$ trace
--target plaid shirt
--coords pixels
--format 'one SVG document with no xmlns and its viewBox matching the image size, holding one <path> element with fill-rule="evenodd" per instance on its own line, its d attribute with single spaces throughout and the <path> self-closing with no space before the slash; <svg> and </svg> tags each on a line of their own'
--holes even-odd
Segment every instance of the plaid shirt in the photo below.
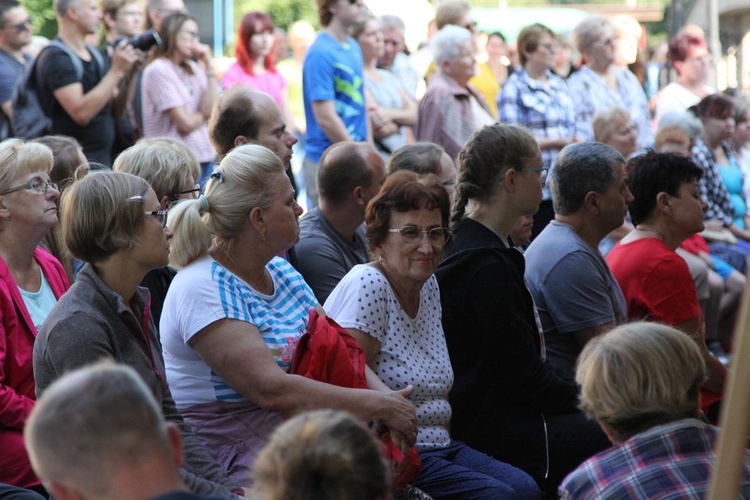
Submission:
<svg viewBox="0 0 750 500">
<path fill-rule="evenodd" d="M 704 219 L 719 219 L 725 226 L 729 226 L 733 223 L 734 215 L 734 210 L 727 190 L 718 167 L 714 153 L 710 148 L 701 138 L 697 138 L 692 151 L 692 160 L 702 169 L 703 173 L 699 183 L 700 195 L 706 202 L 708 206 L 704 212 Z M 737 161 L 735 153 L 729 144 L 723 142 L 722 146 L 730 162 Z"/>
<path fill-rule="evenodd" d="M 654 134 L 651 125 L 651 117 L 646 96 L 640 83 L 632 72 L 619 68 L 615 68 L 617 91 L 611 90 L 603 80 L 592 70 L 588 66 L 584 66 L 567 78 L 567 83 L 572 99 L 576 106 L 578 134 L 586 140 L 594 140 L 592 125 L 592 120 L 595 113 L 618 105 L 628 111 L 638 130 L 638 148 L 653 146 Z"/>
<path fill-rule="evenodd" d="M 570 499 L 664 499 L 703 498 L 708 492 L 710 476 L 715 461 L 714 442 L 718 434 L 718 429 L 695 419 L 684 419 L 655 427 L 634 436 L 623 443 L 598 454 L 586 461 L 566 478 L 559 489 L 560 496 L 563 500 Z M 744 480 L 741 489 L 741 498 L 750 498 L 750 453 L 746 453 Z"/>
<path fill-rule="evenodd" d="M 538 138 L 556 139 L 561 138 L 573 138 L 576 133 L 575 109 L 566 84 L 561 78 L 548 71 L 546 84 L 529 77 L 523 68 L 515 71 L 503 86 L 498 97 L 498 108 L 499 122 L 522 125 L 530 128 L 533 135 Z M 551 167 L 561 148 L 546 148 L 541 151 L 545 167 Z"/>
</svg>

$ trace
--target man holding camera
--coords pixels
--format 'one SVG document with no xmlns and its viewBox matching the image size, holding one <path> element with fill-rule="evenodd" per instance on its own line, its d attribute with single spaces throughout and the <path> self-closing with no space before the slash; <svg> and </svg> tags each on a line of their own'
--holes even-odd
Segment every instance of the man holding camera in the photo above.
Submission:
<svg viewBox="0 0 750 500">
<path fill-rule="evenodd" d="M 31 57 L 24 50 L 32 40 L 32 32 L 31 17 L 23 5 L 17 0 L 0 0 L 0 107 L 2 111 L 0 115 L 0 141 L 12 136 L 9 118 L 12 113 L 11 99 L 16 83 L 23 74 L 27 65 L 31 62 Z"/>
<path fill-rule="evenodd" d="M 111 102 L 120 81 L 129 71 L 141 54 L 124 40 L 116 46 L 110 63 L 93 47 L 85 44 L 85 35 L 97 33 L 102 15 L 96 0 L 55 0 L 54 5 L 58 20 L 58 39 L 67 46 L 67 51 L 59 47 L 51 46 L 42 53 L 38 65 L 40 87 L 39 96 L 41 103 L 53 122 L 52 133 L 67 135 L 76 138 L 82 146 L 85 155 L 94 169 L 98 166 L 110 167 L 112 160 L 112 147 L 115 136 L 115 126 L 111 106 Z M 83 74 L 79 77 L 72 57 L 77 57 L 83 65 Z"/>
</svg>

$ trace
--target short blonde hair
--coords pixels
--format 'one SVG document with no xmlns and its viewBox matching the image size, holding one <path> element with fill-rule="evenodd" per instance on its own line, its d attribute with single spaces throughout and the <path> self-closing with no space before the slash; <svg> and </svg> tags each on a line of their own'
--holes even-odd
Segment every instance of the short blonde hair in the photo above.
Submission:
<svg viewBox="0 0 750 500">
<path fill-rule="evenodd" d="M 612 433 L 616 442 L 621 442 L 651 427 L 684 418 L 696 417 L 699 389 L 706 375 L 706 367 L 700 351 L 695 342 L 684 333 L 665 325 L 648 322 L 636 322 L 620 326 L 588 342 L 579 356 L 575 379 L 581 387 L 580 408 L 591 418 L 595 419 Z"/>
<path fill-rule="evenodd" d="M 594 133 L 595 141 L 605 143 L 622 123 L 632 121 L 631 117 L 628 111 L 618 106 L 613 106 L 595 114 L 592 120 L 592 126 Z"/>
<path fill-rule="evenodd" d="M 206 253 L 214 236 L 231 244 L 232 239 L 240 232 L 250 211 L 255 207 L 268 208 L 277 194 L 277 188 L 272 182 L 274 174 L 284 174 L 285 169 L 278 156 L 263 146 L 249 144 L 240 146 L 230 151 L 224 158 L 207 183 L 204 195 L 196 200 L 181 200 L 170 210 L 168 224 L 174 235 L 171 243 L 170 262 L 174 267 L 183 267 Z M 208 203 L 208 210 L 201 216 L 201 204 Z"/>
<path fill-rule="evenodd" d="M 331 410 L 323 410 L 301 414 L 284 423 L 275 431 L 268 444 L 260 453 L 253 467 L 254 491 L 261 498 L 268 500 L 281 500 L 311 498 L 335 500 L 373 500 L 384 498 L 389 492 L 388 474 L 377 444 L 372 435 L 359 421 L 347 414 Z"/>
<path fill-rule="evenodd" d="M 88 263 L 97 263 L 124 249 L 129 248 L 138 241 L 138 234 L 145 220 L 143 198 L 151 188 L 145 180 L 132 174 L 115 172 L 96 172 L 76 181 L 62 195 L 61 205 L 63 240 L 72 255 Z"/>
<path fill-rule="evenodd" d="M 188 182 L 195 183 L 200 175 L 200 165 L 195 155 L 183 142 L 169 138 L 149 138 L 142 139 L 136 144 L 123 151 L 116 159 L 113 166 L 113 171 L 133 174 L 146 180 L 155 192 L 157 197 L 160 201 L 166 195 L 171 202 L 180 199 L 180 193 Z"/>
<path fill-rule="evenodd" d="M 37 171 L 43 171 L 47 173 L 51 171 L 53 164 L 53 154 L 51 149 L 45 145 L 33 142 L 25 142 L 21 139 L 11 138 L 0 143 L 0 194 L 14 187 L 17 177 L 23 175 Z"/>
</svg>

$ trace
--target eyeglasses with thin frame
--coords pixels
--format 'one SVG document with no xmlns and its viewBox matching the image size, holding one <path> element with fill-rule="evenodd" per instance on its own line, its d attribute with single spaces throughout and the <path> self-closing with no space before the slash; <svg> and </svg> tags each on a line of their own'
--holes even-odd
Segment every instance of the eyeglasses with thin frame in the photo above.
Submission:
<svg viewBox="0 0 750 500">
<path fill-rule="evenodd" d="M 51 188 L 59 192 L 58 184 L 50 181 L 46 181 L 41 179 L 34 179 L 29 182 L 12 188 L 0 194 L 1 195 L 6 195 L 15 192 L 23 190 L 30 190 L 38 192 L 42 194 L 46 194 L 49 188 Z"/>
<path fill-rule="evenodd" d="M 200 185 L 196 183 L 197 184 L 194 184 L 192 189 L 187 190 L 178 192 L 179 195 L 188 194 L 192 194 L 196 197 L 200 193 L 201 189 Z"/>
<path fill-rule="evenodd" d="M 554 42 L 547 42 L 543 43 L 539 43 L 538 46 L 543 48 L 550 52 L 555 52 L 559 50 L 559 44 L 558 44 Z"/>
<path fill-rule="evenodd" d="M 387 231 L 390 233 L 399 233 L 403 242 L 407 244 L 417 244 L 421 242 L 424 235 L 427 235 L 430 243 L 435 246 L 444 246 L 450 238 L 451 232 L 448 228 L 438 227 L 427 230 L 423 230 L 417 226 L 405 226 L 402 228 L 392 228 Z"/>
<path fill-rule="evenodd" d="M 451 187 L 455 187 L 456 182 L 457 178 L 457 174 L 453 174 L 449 180 L 441 182 L 441 185 L 446 188 Z"/>
<path fill-rule="evenodd" d="M 520 170 L 525 171 L 529 171 L 540 172 L 540 175 L 542 182 L 545 182 L 548 175 L 548 173 L 550 169 L 549 167 L 545 167 L 527 168 L 525 167 Z"/>
<path fill-rule="evenodd" d="M 153 216 L 157 217 L 163 229 L 166 227 L 168 216 L 168 210 L 157 210 L 155 211 L 144 211 L 145 215 Z"/>
<path fill-rule="evenodd" d="M 595 47 L 599 47 L 607 45 L 611 46 L 615 46 L 617 42 L 619 39 L 619 37 L 615 36 L 611 37 L 609 37 L 603 40 L 596 41 L 593 45 Z"/>
</svg>

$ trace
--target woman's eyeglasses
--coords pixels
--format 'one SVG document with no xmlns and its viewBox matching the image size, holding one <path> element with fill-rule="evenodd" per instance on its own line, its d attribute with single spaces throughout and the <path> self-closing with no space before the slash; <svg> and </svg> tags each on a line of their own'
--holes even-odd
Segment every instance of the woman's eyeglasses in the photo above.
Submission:
<svg viewBox="0 0 750 500">
<path fill-rule="evenodd" d="M 187 190 L 178 192 L 179 195 L 190 194 L 191 194 L 195 197 L 196 197 L 200 194 L 201 188 L 199 184 L 194 184 L 192 189 Z"/>
<path fill-rule="evenodd" d="M 157 217 L 162 226 L 162 228 L 166 227 L 168 216 L 168 210 L 158 210 L 156 211 L 148 211 L 144 212 L 146 216 L 147 215 L 153 216 Z"/>
<path fill-rule="evenodd" d="M 540 175 L 542 182 L 545 182 L 548 175 L 548 173 L 550 169 L 549 167 L 545 167 L 529 168 L 524 167 L 520 170 L 525 171 L 529 171 L 540 172 Z"/>
<path fill-rule="evenodd" d="M 49 188 L 51 188 L 59 192 L 59 188 L 57 183 L 46 181 L 39 179 L 34 179 L 28 183 L 18 186 L 12 188 L 0 194 L 0 195 L 4 195 L 23 190 L 32 190 L 38 192 L 42 194 L 46 194 Z"/>
<path fill-rule="evenodd" d="M 387 231 L 390 233 L 399 233 L 403 242 L 407 244 L 417 244 L 421 242 L 423 235 L 427 235 L 430 243 L 436 246 L 443 246 L 449 239 L 451 235 L 451 231 L 447 228 L 439 227 L 428 230 L 421 230 L 421 228 L 417 226 L 406 226 L 402 228 L 392 228 Z"/>
</svg>

